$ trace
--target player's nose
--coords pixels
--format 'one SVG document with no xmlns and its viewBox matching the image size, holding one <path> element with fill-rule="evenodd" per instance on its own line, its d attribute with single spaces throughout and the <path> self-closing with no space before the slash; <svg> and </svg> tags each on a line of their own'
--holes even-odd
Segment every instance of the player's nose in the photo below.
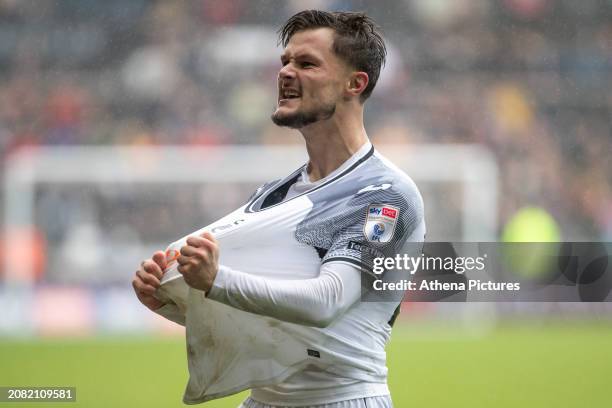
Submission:
<svg viewBox="0 0 612 408">
<path fill-rule="evenodd" d="M 283 66 L 280 70 L 278 76 L 279 80 L 286 79 L 291 79 L 295 78 L 295 71 L 292 67 L 290 63 L 288 63 Z"/>
</svg>

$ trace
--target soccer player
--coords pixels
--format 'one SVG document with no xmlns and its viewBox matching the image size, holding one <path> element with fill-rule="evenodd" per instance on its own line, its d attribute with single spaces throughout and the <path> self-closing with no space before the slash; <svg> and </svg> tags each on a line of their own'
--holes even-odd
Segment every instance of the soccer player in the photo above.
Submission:
<svg viewBox="0 0 612 408">
<path fill-rule="evenodd" d="M 250 388 L 251 396 L 240 406 L 248 408 L 281 407 L 392 407 L 387 381 L 385 346 L 402 296 L 391 301 L 365 301 L 372 290 L 372 256 L 395 256 L 410 242 L 423 242 L 425 233 L 423 202 L 412 179 L 382 157 L 369 142 L 363 123 L 363 105 L 374 89 L 386 56 L 385 43 L 375 23 L 363 13 L 306 11 L 293 15 L 280 30 L 280 40 L 284 47 L 278 79 L 278 102 L 271 118 L 276 125 L 298 129 L 304 137 L 310 161 L 288 176 L 261 186 L 245 205 L 216 222 L 170 245 L 165 253 L 160 251 L 142 263 L 132 282 L 138 299 L 148 308 L 186 327 L 190 380 L 183 400 L 188 403 L 202 402 Z"/>
</svg>

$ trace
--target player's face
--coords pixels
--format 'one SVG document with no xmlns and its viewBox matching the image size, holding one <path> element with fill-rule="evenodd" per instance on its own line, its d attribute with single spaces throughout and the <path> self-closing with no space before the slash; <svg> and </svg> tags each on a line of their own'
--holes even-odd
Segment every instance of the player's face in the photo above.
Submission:
<svg viewBox="0 0 612 408">
<path fill-rule="evenodd" d="M 301 128 L 315 122 L 332 117 L 343 94 L 343 85 L 348 75 L 349 71 L 346 65 L 332 50 L 334 32 L 328 28 L 317 28 L 319 29 L 306 30 L 295 33 L 291 38 L 281 57 L 282 67 L 278 75 L 278 95 L 277 106 L 271 117 L 275 124 L 295 128 Z"/>
</svg>

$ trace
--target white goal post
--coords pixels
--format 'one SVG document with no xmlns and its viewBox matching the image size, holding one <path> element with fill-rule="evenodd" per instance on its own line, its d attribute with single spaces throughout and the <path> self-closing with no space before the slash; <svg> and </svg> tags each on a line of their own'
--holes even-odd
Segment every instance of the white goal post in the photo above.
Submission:
<svg viewBox="0 0 612 408">
<path fill-rule="evenodd" d="M 171 183 L 249 182 L 260 183 L 278 178 L 300 166 L 307 158 L 303 146 L 229 146 L 207 147 L 167 146 L 52 146 L 18 150 L 6 158 L 4 176 L 4 214 L 3 225 L 5 238 L 12 229 L 35 224 L 35 193 L 37 185 L 44 183 Z M 461 225 L 463 241 L 492 241 L 496 240 L 498 203 L 498 168 L 493 156 L 485 147 L 474 145 L 384 145 L 378 149 L 396 165 L 412 177 L 416 183 L 456 182 L 462 186 Z M 3 278 L 10 282 L 33 283 L 34 271 L 11 271 L 5 255 Z M 4 254 L 10 253 L 13 249 L 9 240 L 5 239 Z M 428 224 L 436 222 L 435 213 L 426 215 Z"/>
</svg>

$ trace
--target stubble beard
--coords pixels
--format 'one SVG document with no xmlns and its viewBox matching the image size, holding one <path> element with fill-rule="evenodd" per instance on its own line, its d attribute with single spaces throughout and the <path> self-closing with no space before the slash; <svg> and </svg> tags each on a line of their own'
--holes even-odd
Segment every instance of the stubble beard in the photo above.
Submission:
<svg viewBox="0 0 612 408">
<path fill-rule="evenodd" d="M 271 115 L 271 119 L 277 126 L 293 128 L 294 129 L 299 129 L 316 122 L 328 119 L 335 113 L 336 107 L 336 103 L 330 103 L 319 107 L 318 109 L 309 111 L 299 111 L 289 114 L 281 114 L 277 111 Z"/>
</svg>

